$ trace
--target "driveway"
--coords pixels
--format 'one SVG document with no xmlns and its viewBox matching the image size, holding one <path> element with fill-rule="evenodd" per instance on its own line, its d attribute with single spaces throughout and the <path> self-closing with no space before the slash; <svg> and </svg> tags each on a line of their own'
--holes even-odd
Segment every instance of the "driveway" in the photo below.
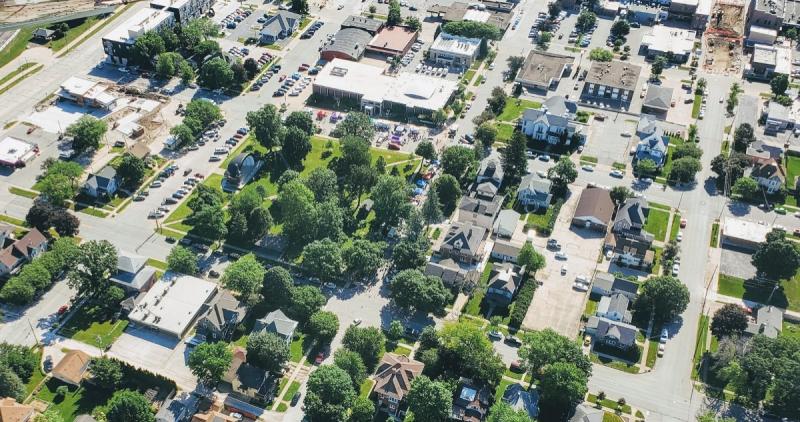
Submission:
<svg viewBox="0 0 800 422">
<path fill-rule="evenodd" d="M 535 237 L 533 243 L 545 257 L 547 262 L 546 267 L 537 273 L 537 278 L 542 284 L 536 291 L 523 324 L 524 328 L 536 330 L 551 328 L 557 332 L 570 338 L 574 338 L 578 331 L 580 320 L 585 304 L 587 293 L 579 292 L 572 288 L 573 283 L 578 274 L 591 278 L 598 264 L 597 260 L 603 239 L 599 233 L 570 228 L 571 219 L 582 189 L 573 186 L 571 195 L 561 210 L 551 237 L 557 239 L 562 245 L 562 251 L 567 254 L 568 260 L 556 260 L 553 252 L 545 249 L 547 238 Z M 566 276 L 560 273 L 563 264 L 567 266 Z"/>
<path fill-rule="evenodd" d="M 186 364 L 189 352 L 185 343 L 173 337 L 155 332 L 145 328 L 128 328 L 118 339 L 109 351 L 108 355 L 125 361 L 135 366 L 167 377 L 175 381 L 180 389 L 193 392 L 196 386 L 196 380 Z"/>
</svg>

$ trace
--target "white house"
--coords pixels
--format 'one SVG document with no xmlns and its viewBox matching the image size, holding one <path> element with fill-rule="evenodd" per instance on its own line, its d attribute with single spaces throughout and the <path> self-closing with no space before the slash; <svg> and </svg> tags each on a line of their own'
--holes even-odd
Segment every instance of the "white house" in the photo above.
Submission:
<svg viewBox="0 0 800 422">
<path fill-rule="evenodd" d="M 574 116 L 573 108 L 565 106 L 552 110 L 545 104 L 539 109 L 526 108 L 521 120 L 521 130 L 528 136 L 536 140 L 547 142 L 554 145 L 561 143 L 570 146 L 576 137 L 579 142 L 585 136 L 582 132 L 582 126 L 571 120 Z M 563 114 L 555 114 L 562 110 Z"/>
<path fill-rule="evenodd" d="M 765 161 L 756 162 L 752 168 L 750 173 L 750 177 L 756 180 L 760 186 L 764 188 L 766 192 L 771 194 L 779 191 L 785 182 L 785 176 L 781 167 L 773 158 Z"/>
<path fill-rule="evenodd" d="M 619 321 L 627 323 L 631 323 L 631 314 L 628 310 L 629 300 L 626 296 L 620 293 L 609 296 L 601 296 L 595 315 L 599 317 L 603 317 L 613 321 Z"/>
<path fill-rule="evenodd" d="M 517 193 L 517 201 L 526 208 L 531 208 L 536 209 L 541 207 L 548 208 L 552 197 L 551 190 L 552 182 L 548 179 L 542 178 L 535 174 L 529 174 L 522 178 Z"/>
</svg>

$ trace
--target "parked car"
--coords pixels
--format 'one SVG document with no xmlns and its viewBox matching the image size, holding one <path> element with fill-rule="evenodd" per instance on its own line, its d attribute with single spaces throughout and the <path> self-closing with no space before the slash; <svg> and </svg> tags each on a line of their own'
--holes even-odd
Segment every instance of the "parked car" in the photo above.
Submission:
<svg viewBox="0 0 800 422">
<path fill-rule="evenodd" d="M 555 253 L 555 258 L 561 260 L 567 260 L 568 258 L 567 254 L 564 252 L 559 251 Z"/>
<path fill-rule="evenodd" d="M 505 342 L 515 347 L 518 347 L 522 345 L 522 341 L 518 337 L 509 335 L 505 338 Z"/>
<path fill-rule="evenodd" d="M 290 404 L 292 407 L 296 406 L 299 401 L 301 397 L 301 393 L 298 391 L 299 392 L 295 392 L 290 402 Z"/>
<path fill-rule="evenodd" d="M 665 328 L 663 328 L 660 335 L 660 343 L 666 343 L 666 342 L 669 338 L 669 333 L 667 329 Z"/>
<path fill-rule="evenodd" d="M 498 341 L 503 339 L 503 334 L 498 331 L 494 330 L 487 332 L 488 337 L 493 340 L 498 340 Z"/>
</svg>

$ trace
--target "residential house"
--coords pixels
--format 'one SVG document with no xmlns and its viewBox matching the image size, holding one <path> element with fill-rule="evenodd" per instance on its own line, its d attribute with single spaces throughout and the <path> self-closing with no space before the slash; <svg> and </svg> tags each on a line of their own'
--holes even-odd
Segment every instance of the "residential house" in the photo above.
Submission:
<svg viewBox="0 0 800 422">
<path fill-rule="evenodd" d="M 490 402 L 492 395 L 490 389 L 486 386 L 480 386 L 471 380 L 464 378 L 460 378 L 453 401 L 451 415 L 451 419 L 456 421 L 471 422 L 480 422 L 484 420 L 488 411 Z"/>
<path fill-rule="evenodd" d="M 256 320 L 254 327 L 253 332 L 260 332 L 265 331 L 273 333 L 279 336 L 288 344 L 290 344 L 293 338 L 294 332 L 297 328 L 298 322 L 289 318 L 279 309 L 269 313 L 263 318 Z"/>
<path fill-rule="evenodd" d="M 476 286 L 481 274 L 477 271 L 473 269 L 468 269 L 462 268 L 457 262 L 452 259 L 442 259 L 437 262 L 429 261 L 426 265 L 423 273 L 427 276 L 433 276 L 441 278 L 444 284 L 450 287 L 454 287 L 466 292 L 471 291 Z"/>
<path fill-rule="evenodd" d="M 498 237 L 511 238 L 516 230 L 520 220 L 520 214 L 512 209 L 506 209 L 499 212 L 495 222 L 493 232 Z"/>
<path fill-rule="evenodd" d="M 523 245 L 509 240 L 498 238 L 494 243 L 491 253 L 491 257 L 502 262 L 509 262 L 516 263 L 518 257 Z"/>
<path fill-rule="evenodd" d="M 119 251 L 118 255 L 117 272 L 109 278 L 111 281 L 117 284 L 127 292 L 136 292 L 147 291 L 155 281 L 157 277 L 157 273 L 156 269 L 150 266 L 146 265 L 147 261 L 146 257 L 129 253 L 125 251 Z"/>
<path fill-rule="evenodd" d="M 521 131 L 533 139 L 547 142 L 553 145 L 557 144 L 572 145 L 573 141 L 580 143 L 584 141 L 583 125 L 574 121 L 577 110 L 577 104 L 560 96 L 550 97 L 539 109 L 530 108 L 525 110 L 521 119 Z"/>
<path fill-rule="evenodd" d="M 534 387 L 529 390 L 518 383 L 514 383 L 507 387 L 503 395 L 502 400 L 510 406 L 516 411 L 524 411 L 532 419 L 538 418 L 538 411 L 539 395 L 538 390 Z"/>
<path fill-rule="evenodd" d="M 599 409 L 593 406 L 589 406 L 584 404 L 580 404 L 575 408 L 575 412 L 568 422 L 603 422 L 605 418 L 605 413 L 602 408 Z"/>
<path fill-rule="evenodd" d="M 444 241 L 440 246 L 438 252 L 443 258 L 451 258 L 456 261 L 467 264 L 476 264 L 481 260 L 483 253 L 487 231 L 485 228 L 468 223 L 455 222 L 450 227 Z"/>
<path fill-rule="evenodd" d="M 264 44 L 271 44 L 290 36 L 298 29 L 302 16 L 293 12 L 285 11 L 279 11 L 276 15 L 270 16 L 264 24 L 260 34 L 260 41 Z"/>
<path fill-rule="evenodd" d="M 638 283 L 603 272 L 598 272 L 594 277 L 592 285 L 591 293 L 606 296 L 621 294 L 625 296 L 631 301 L 635 300 L 637 296 L 639 287 Z"/>
<path fill-rule="evenodd" d="M 782 330 L 783 314 L 786 310 L 772 306 L 763 306 L 756 311 L 756 315 L 755 322 L 749 322 L 748 325 L 743 334 L 749 336 L 753 336 L 761 334 L 773 339 L 778 337 Z"/>
<path fill-rule="evenodd" d="M 98 172 L 89 176 L 83 186 L 83 192 L 92 197 L 97 198 L 109 198 L 113 196 L 119 188 L 118 183 L 116 170 L 111 166 L 105 166 Z"/>
<path fill-rule="evenodd" d="M 15 272 L 24 264 L 32 261 L 42 253 L 45 252 L 48 244 L 47 238 L 37 229 L 33 228 L 20 239 L 15 241 L 0 251 L 0 277 L 6 276 Z M 3 243 L 10 241 L 12 234 L 6 230 L 3 236 Z"/>
<path fill-rule="evenodd" d="M 226 414 L 222 412 L 225 407 L 225 401 L 218 395 L 214 394 L 211 398 L 211 403 L 209 409 L 203 413 L 197 413 L 192 416 L 191 422 L 238 422 L 242 419 L 238 419 L 233 416 Z"/>
<path fill-rule="evenodd" d="M 413 380 L 421 374 L 424 368 L 424 364 L 403 355 L 388 352 L 384 354 L 382 359 L 376 370 L 374 391 L 377 397 L 378 407 L 390 415 L 402 418 L 405 412 L 403 408 L 403 401 L 410 390 Z"/>
<path fill-rule="evenodd" d="M 770 101 L 763 111 L 762 118 L 765 118 L 764 122 L 764 126 L 765 133 L 772 134 L 778 133 L 794 127 L 796 122 L 795 117 L 790 107 L 784 106 L 774 101 Z"/>
<path fill-rule="evenodd" d="M 208 302 L 203 306 L 208 310 L 202 313 L 197 325 L 197 332 L 212 341 L 228 341 L 236 327 L 244 319 L 247 310 L 245 305 L 235 298 L 231 292 L 225 289 L 219 289 L 214 298 Z"/>
<path fill-rule="evenodd" d="M 550 179 L 540 177 L 536 174 L 528 174 L 521 179 L 520 184 L 517 190 L 517 202 L 527 210 L 537 210 L 541 208 L 548 208 L 553 196 L 551 193 L 552 183 Z"/>
<path fill-rule="evenodd" d="M 589 187 L 584 189 L 576 206 L 572 221 L 573 225 L 590 229 L 601 232 L 605 232 L 611 222 L 615 206 L 610 195 L 610 191 L 606 189 L 594 187 Z"/>
<path fill-rule="evenodd" d="M 639 121 L 636 134 L 639 140 L 636 148 L 635 157 L 637 161 L 649 159 L 655 162 L 656 166 L 660 168 L 666 163 L 669 140 L 669 137 L 665 135 L 663 128 L 656 120 L 654 116 L 646 114 L 642 114 Z"/>
<path fill-rule="evenodd" d="M 641 239 L 652 243 L 653 238 L 652 234 L 648 233 L 644 229 L 650 209 L 648 202 L 643 198 L 629 198 L 620 206 L 616 214 L 612 227 L 612 232 L 623 236 Z"/>
<path fill-rule="evenodd" d="M 635 346 L 638 329 L 634 326 L 627 323 L 616 321 L 601 317 L 593 316 L 589 318 L 585 328 L 586 333 L 593 336 L 596 342 L 623 350 L 627 350 Z"/>
<path fill-rule="evenodd" d="M 186 403 L 176 398 L 174 399 L 168 399 L 163 402 L 155 416 L 155 422 L 180 422 L 185 421 L 188 416 L 189 410 Z"/>
<path fill-rule="evenodd" d="M 257 401 L 265 401 L 272 397 L 276 388 L 276 379 L 263 369 L 254 366 L 247 363 L 246 357 L 247 353 L 245 349 L 237 346 L 233 351 L 233 358 L 230 367 L 222 379 L 230 393 L 236 398 L 246 402 Z"/>
<path fill-rule="evenodd" d="M 499 188 L 503 182 L 504 173 L 501 156 L 495 149 L 494 151 L 481 161 L 476 180 L 478 184 L 485 182 L 490 182 L 494 185 Z"/>
<path fill-rule="evenodd" d="M 52 370 L 52 377 L 70 385 L 79 386 L 84 378 L 91 362 L 91 357 L 86 353 L 80 350 L 69 350 Z"/>
<path fill-rule="evenodd" d="M 458 215 L 456 220 L 461 223 L 468 223 L 482 227 L 488 231 L 492 230 L 495 219 L 502 207 L 504 196 L 500 195 L 495 196 L 490 199 L 485 199 L 475 196 L 463 196 L 458 206 Z"/>
<path fill-rule="evenodd" d="M 0 422 L 27 422 L 32 421 L 35 414 L 34 408 L 32 406 L 18 403 L 14 398 L 2 398 L 0 401 Z"/>
<path fill-rule="evenodd" d="M 613 251 L 613 259 L 622 265 L 632 267 L 648 269 L 652 266 L 655 257 L 654 251 L 650 249 L 652 242 L 652 238 L 631 237 L 621 234 L 611 232 L 606 236 L 605 243 L 605 247 Z"/>
<path fill-rule="evenodd" d="M 512 302 L 515 295 L 522 282 L 522 275 L 524 271 L 524 267 L 521 269 L 510 263 L 503 263 L 501 264 L 495 264 L 490 272 L 485 299 L 499 307 L 503 307 L 507 306 Z"/>
<path fill-rule="evenodd" d="M 632 316 L 628 308 L 630 301 L 627 296 L 619 293 L 609 296 L 601 296 L 595 315 L 599 317 L 603 317 L 613 321 L 619 321 L 627 323 L 631 323 Z"/>
<path fill-rule="evenodd" d="M 756 180 L 761 187 L 769 194 L 777 193 L 785 183 L 785 174 L 780 164 L 775 159 L 770 159 L 756 162 L 750 170 L 750 177 Z"/>
<path fill-rule="evenodd" d="M 490 201 L 497 195 L 498 191 L 498 186 L 493 183 L 494 182 L 486 181 L 475 185 L 474 190 L 474 196 L 478 199 L 483 200 Z"/>
</svg>

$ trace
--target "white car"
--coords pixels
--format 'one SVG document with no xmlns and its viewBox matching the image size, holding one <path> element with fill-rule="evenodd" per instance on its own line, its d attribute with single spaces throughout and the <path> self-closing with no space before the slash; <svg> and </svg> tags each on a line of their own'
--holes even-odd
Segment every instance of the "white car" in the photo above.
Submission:
<svg viewBox="0 0 800 422">
<path fill-rule="evenodd" d="M 676 237 L 676 240 L 679 242 L 681 242 L 683 237 L 683 235 L 682 231 L 679 231 Z"/>
<path fill-rule="evenodd" d="M 613 258 L 614 254 L 613 249 L 608 249 L 605 255 L 607 259 L 611 260 Z"/>
<path fill-rule="evenodd" d="M 555 258 L 561 260 L 567 260 L 568 258 L 567 254 L 561 251 L 555 253 Z"/>
<path fill-rule="evenodd" d="M 573 289 L 578 290 L 576 291 L 584 292 L 588 291 L 588 285 L 581 283 L 575 282 L 573 285 Z"/>
<path fill-rule="evenodd" d="M 662 358 L 665 352 L 665 344 L 661 343 L 660 342 L 658 349 L 657 356 Z"/>
<path fill-rule="evenodd" d="M 621 135 L 623 137 L 630 137 L 632 136 L 630 132 L 626 131 L 624 132 L 622 132 Z"/>
<path fill-rule="evenodd" d="M 565 263 L 563 266 L 562 264 L 561 271 L 560 269 L 562 275 L 565 275 L 567 272 L 567 266 Z"/>
<path fill-rule="evenodd" d="M 610 172 L 610 176 L 620 178 L 624 177 L 624 173 L 622 171 L 618 170 L 614 170 Z"/>
<path fill-rule="evenodd" d="M 673 265 L 672 270 L 672 274 L 673 276 L 677 276 L 679 272 L 680 267 L 681 266 L 677 263 Z"/>
<path fill-rule="evenodd" d="M 152 188 L 157 188 L 162 186 L 162 182 L 158 181 L 154 181 L 150 186 Z"/>
<path fill-rule="evenodd" d="M 209 157 L 209 162 L 217 162 L 222 160 L 220 156 L 216 155 L 212 155 L 214 156 Z"/>
<path fill-rule="evenodd" d="M 539 176 L 541 178 L 547 178 L 547 173 L 541 170 L 540 170 L 536 172 L 537 176 Z"/>
<path fill-rule="evenodd" d="M 590 165 L 583 165 L 581 168 L 585 171 L 589 172 L 593 172 L 594 170 L 594 166 Z"/>
</svg>

